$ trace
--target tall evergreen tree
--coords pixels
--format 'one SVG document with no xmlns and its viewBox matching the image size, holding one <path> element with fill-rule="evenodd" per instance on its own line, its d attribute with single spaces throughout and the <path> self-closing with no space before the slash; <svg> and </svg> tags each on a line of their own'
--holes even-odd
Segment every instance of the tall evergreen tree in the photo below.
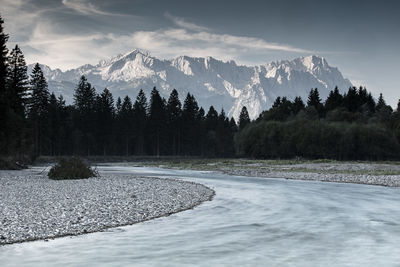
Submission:
<svg viewBox="0 0 400 267">
<path fill-rule="evenodd" d="M 292 105 L 292 111 L 294 115 L 298 114 L 300 111 L 305 109 L 305 105 L 301 97 L 297 96 L 299 97 L 295 97 L 295 98 Z"/>
<path fill-rule="evenodd" d="M 360 106 L 360 101 L 356 87 L 350 87 L 345 95 L 344 94 L 343 101 L 344 106 L 348 111 L 353 112 L 354 112 L 358 110 Z"/>
<path fill-rule="evenodd" d="M 151 93 L 149 113 L 149 135 L 151 139 L 150 141 L 151 145 L 152 153 L 156 155 L 156 156 L 160 156 L 161 151 L 164 140 L 163 137 L 164 137 L 163 133 L 165 130 L 165 124 L 166 120 L 165 115 L 165 101 L 160 95 L 158 90 L 154 87 Z"/>
<path fill-rule="evenodd" d="M 29 100 L 29 112 L 28 114 L 30 122 L 32 125 L 33 132 L 34 144 L 35 155 L 42 155 L 43 152 L 46 153 L 46 148 L 45 144 L 48 144 L 49 137 L 48 136 L 48 110 L 50 95 L 47 82 L 41 69 L 37 62 L 32 70 L 30 83 L 31 87 L 31 96 Z"/>
<path fill-rule="evenodd" d="M 6 82 L 8 75 L 8 57 L 7 59 L 8 50 L 6 44 L 8 39 L 8 35 L 3 32 L 3 24 L 4 22 L 0 15 L 0 123 L 1 127 L 0 128 L 0 154 L 7 154 L 7 140 L 9 135 L 8 132 L 9 132 L 7 119 L 8 107 L 8 103 L 6 87 Z"/>
<path fill-rule="evenodd" d="M 134 126 L 135 130 L 135 153 L 139 155 L 143 155 L 144 153 L 145 141 L 145 135 L 147 116 L 148 105 L 147 104 L 147 99 L 142 89 L 139 92 L 135 102 L 133 106 Z"/>
<path fill-rule="evenodd" d="M 89 156 L 91 152 L 91 148 L 94 146 L 95 116 L 94 112 L 96 100 L 96 93 L 95 89 L 87 80 L 85 76 L 82 76 L 78 84 L 74 94 L 74 105 L 77 113 L 75 121 L 77 130 L 75 138 L 76 140 L 75 145 L 77 149 Z M 84 151 L 81 149 L 84 148 Z"/>
<path fill-rule="evenodd" d="M 181 118 L 182 114 L 181 104 L 177 90 L 173 89 L 168 100 L 166 108 L 167 122 L 167 129 L 169 132 L 169 140 L 172 155 L 176 155 L 179 154 L 180 148 L 181 122 Z"/>
<path fill-rule="evenodd" d="M 25 61 L 24 56 L 21 50 L 17 44 L 14 49 L 11 51 L 9 59 L 9 71 L 8 88 L 8 92 L 7 96 L 11 106 L 12 110 L 19 116 L 23 118 L 25 117 L 25 108 L 26 100 L 28 93 L 29 85 L 29 81 L 27 73 L 27 67 Z"/>
<path fill-rule="evenodd" d="M 383 97 L 382 93 L 380 93 L 380 95 L 378 99 L 377 105 L 376 106 L 376 110 L 379 110 L 377 111 L 381 110 L 381 109 L 386 107 L 386 103 Z"/>
<path fill-rule="evenodd" d="M 113 96 L 109 90 L 106 87 L 101 94 L 97 96 L 96 103 L 96 108 L 95 113 L 96 111 L 97 122 L 96 129 L 97 133 L 96 136 L 97 144 L 101 146 L 102 150 L 104 156 L 106 156 L 111 149 L 112 138 L 113 130 L 113 125 L 115 113 Z"/>
<path fill-rule="evenodd" d="M 183 122 L 182 131 L 182 137 L 183 153 L 187 155 L 196 155 L 199 151 L 199 146 L 198 148 L 199 140 L 199 131 L 200 123 L 198 119 L 199 118 L 198 114 L 199 110 L 198 104 L 194 96 L 188 93 L 184 101 L 182 112 L 182 124 Z"/>
<path fill-rule="evenodd" d="M 131 142 L 133 134 L 133 108 L 131 100 L 129 96 L 125 96 L 125 97 L 122 103 L 120 112 L 118 114 L 118 128 L 123 138 L 125 155 L 128 156 L 131 154 L 131 149 L 130 149 L 132 145 Z"/>
<path fill-rule="evenodd" d="M 250 122 L 251 121 L 247 110 L 246 106 L 243 106 L 241 112 L 239 116 L 239 129 L 240 131 L 244 129 L 246 125 L 248 125 Z"/>
<path fill-rule="evenodd" d="M 27 69 L 23 53 L 17 44 L 13 50 L 12 50 L 8 60 L 9 64 L 8 76 L 6 88 L 6 97 L 8 102 L 7 121 L 6 127 L 7 131 L 6 139 L 7 139 L 8 152 L 14 152 L 19 157 L 30 152 L 30 140 L 32 139 L 27 136 L 27 128 L 25 122 L 25 113 L 29 84 Z"/>
<path fill-rule="evenodd" d="M 323 106 L 321 102 L 321 98 L 320 98 L 318 89 L 316 87 L 315 89 L 311 89 L 311 90 L 308 97 L 307 104 L 308 107 L 314 107 L 317 111 L 320 116 L 323 114 Z"/>
<path fill-rule="evenodd" d="M 343 97 L 340 93 L 338 87 L 335 87 L 335 89 L 331 91 L 330 92 L 325 102 L 325 109 L 328 111 L 333 110 L 343 105 Z"/>
</svg>

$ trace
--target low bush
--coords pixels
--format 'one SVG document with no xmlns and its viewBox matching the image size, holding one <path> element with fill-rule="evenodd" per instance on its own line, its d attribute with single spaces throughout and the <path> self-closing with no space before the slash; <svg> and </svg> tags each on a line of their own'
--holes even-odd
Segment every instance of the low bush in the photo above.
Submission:
<svg viewBox="0 0 400 267">
<path fill-rule="evenodd" d="M 75 179 L 86 179 L 92 177 L 94 177 L 98 175 L 96 171 L 89 166 L 84 163 L 81 159 L 73 157 L 68 159 L 62 158 L 58 162 L 58 163 L 51 168 L 48 174 L 48 178 L 56 180 Z"/>
</svg>

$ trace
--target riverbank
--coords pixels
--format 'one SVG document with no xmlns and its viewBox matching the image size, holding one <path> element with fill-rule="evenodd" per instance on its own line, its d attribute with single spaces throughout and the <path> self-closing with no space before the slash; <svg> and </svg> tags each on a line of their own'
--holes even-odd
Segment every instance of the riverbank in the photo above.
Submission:
<svg viewBox="0 0 400 267">
<path fill-rule="evenodd" d="M 132 224 L 168 215 L 192 208 L 207 200 L 211 200 L 215 193 L 212 189 L 199 184 L 180 180 L 139 177 L 124 174 L 107 174 L 100 177 L 81 180 L 68 180 L 56 181 L 48 179 L 46 173 L 36 169 L 17 171 L 0 171 L 0 245 L 66 236 L 70 236 L 100 231 L 108 228 Z"/>
<path fill-rule="evenodd" d="M 125 164 L 133 164 L 137 166 L 154 166 L 166 168 L 216 171 L 232 175 L 272 178 L 279 178 L 299 180 L 306 180 L 330 182 L 351 183 L 375 185 L 394 187 L 400 187 L 400 166 L 399 162 L 343 162 L 327 160 L 259 160 L 237 159 L 183 159 L 179 160 L 144 161 Z"/>
</svg>

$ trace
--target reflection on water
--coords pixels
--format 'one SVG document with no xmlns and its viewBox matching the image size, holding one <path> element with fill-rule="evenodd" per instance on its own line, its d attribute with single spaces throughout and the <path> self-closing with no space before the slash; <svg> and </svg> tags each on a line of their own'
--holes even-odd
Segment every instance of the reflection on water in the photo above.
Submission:
<svg viewBox="0 0 400 267">
<path fill-rule="evenodd" d="M 204 203 L 194 209 L 135 225 L 110 229 L 104 232 L 52 240 L 48 242 L 40 241 L 0 247 L 0 266 L 121 266 L 171 266 L 188 265 L 211 266 L 362 266 L 399 266 L 400 259 L 400 189 L 374 186 L 254 178 L 236 177 L 209 172 L 166 170 L 155 168 L 135 168 L 120 166 L 104 166 L 99 168 L 101 172 L 126 172 L 145 175 L 171 177 L 195 181 L 206 185 L 216 190 L 216 195 L 213 201 Z"/>
</svg>

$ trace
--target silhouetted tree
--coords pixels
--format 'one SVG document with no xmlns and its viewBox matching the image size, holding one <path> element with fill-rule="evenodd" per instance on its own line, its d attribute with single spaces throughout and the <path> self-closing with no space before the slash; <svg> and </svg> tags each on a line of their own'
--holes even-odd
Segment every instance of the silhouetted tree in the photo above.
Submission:
<svg viewBox="0 0 400 267">
<path fill-rule="evenodd" d="M 96 97 L 95 111 L 96 115 L 96 136 L 97 144 L 101 146 L 104 157 L 107 155 L 107 151 L 111 151 L 112 147 L 111 145 L 113 141 L 113 127 L 115 114 L 114 103 L 113 97 L 110 91 L 106 87 L 99 96 Z"/>
<path fill-rule="evenodd" d="M 319 92 L 317 88 L 313 89 L 311 89 L 311 90 L 308 97 L 307 104 L 308 107 L 314 107 L 320 116 L 323 115 L 324 109 L 323 111 L 323 106 L 320 99 Z"/>
<path fill-rule="evenodd" d="M 160 95 L 157 89 L 154 87 L 151 93 L 149 113 L 149 129 L 148 127 L 149 132 L 151 149 L 152 153 L 159 157 L 161 152 L 161 147 L 164 141 L 163 137 L 164 137 L 163 133 L 165 132 L 166 120 L 165 114 L 166 106 L 165 101 Z"/>
<path fill-rule="evenodd" d="M 49 106 L 50 94 L 48 89 L 48 85 L 43 73 L 38 63 L 36 63 L 32 71 L 30 83 L 31 87 L 31 97 L 29 100 L 29 111 L 28 116 L 33 129 L 34 147 L 36 156 L 40 155 L 48 149 L 50 148 L 44 145 L 49 144 L 48 127 L 49 127 L 48 122 L 48 110 Z"/>
<path fill-rule="evenodd" d="M 89 156 L 91 149 L 94 145 L 95 117 L 94 111 L 96 100 L 96 93 L 95 89 L 87 80 L 85 76 L 82 76 L 75 91 L 74 96 L 74 104 L 76 111 L 75 118 L 74 120 L 76 125 L 75 138 L 75 145 L 76 149 L 81 150 L 80 148 L 84 148 L 84 153 Z"/>
<path fill-rule="evenodd" d="M 330 92 L 325 102 L 325 109 L 328 111 L 333 110 L 343 105 L 343 97 L 340 93 L 338 87 L 335 87 L 335 89 L 331 91 Z"/>
<path fill-rule="evenodd" d="M 6 88 L 6 83 L 8 75 L 8 62 L 7 58 L 8 50 L 6 44 L 8 39 L 8 35 L 3 32 L 3 26 L 4 20 L 0 17 L 0 126 L 1 124 L 0 131 L 0 154 L 8 154 L 8 150 L 7 146 L 10 136 L 10 132 L 8 120 L 9 104 Z"/>
<path fill-rule="evenodd" d="M 242 130 L 246 127 L 245 126 L 249 124 L 251 120 L 250 119 L 246 106 L 243 106 L 239 116 L 239 130 Z"/>
<path fill-rule="evenodd" d="M 135 153 L 139 155 L 143 155 L 144 153 L 145 133 L 146 129 L 147 115 L 147 110 L 148 108 L 147 103 L 147 99 L 143 91 L 144 90 L 140 90 L 133 106 L 134 125 L 135 139 Z"/>
<path fill-rule="evenodd" d="M 179 154 L 180 150 L 180 146 L 182 115 L 181 104 L 177 90 L 173 89 L 168 100 L 166 108 L 167 124 L 167 128 L 169 135 L 168 141 L 170 145 L 169 146 L 171 149 L 171 155 L 175 155 Z"/>
<path fill-rule="evenodd" d="M 198 142 L 199 142 L 198 138 L 200 123 L 199 125 L 198 116 L 199 108 L 197 102 L 194 97 L 188 93 L 184 101 L 182 112 L 182 139 L 183 153 L 187 155 L 196 155 L 198 152 Z"/>
</svg>

